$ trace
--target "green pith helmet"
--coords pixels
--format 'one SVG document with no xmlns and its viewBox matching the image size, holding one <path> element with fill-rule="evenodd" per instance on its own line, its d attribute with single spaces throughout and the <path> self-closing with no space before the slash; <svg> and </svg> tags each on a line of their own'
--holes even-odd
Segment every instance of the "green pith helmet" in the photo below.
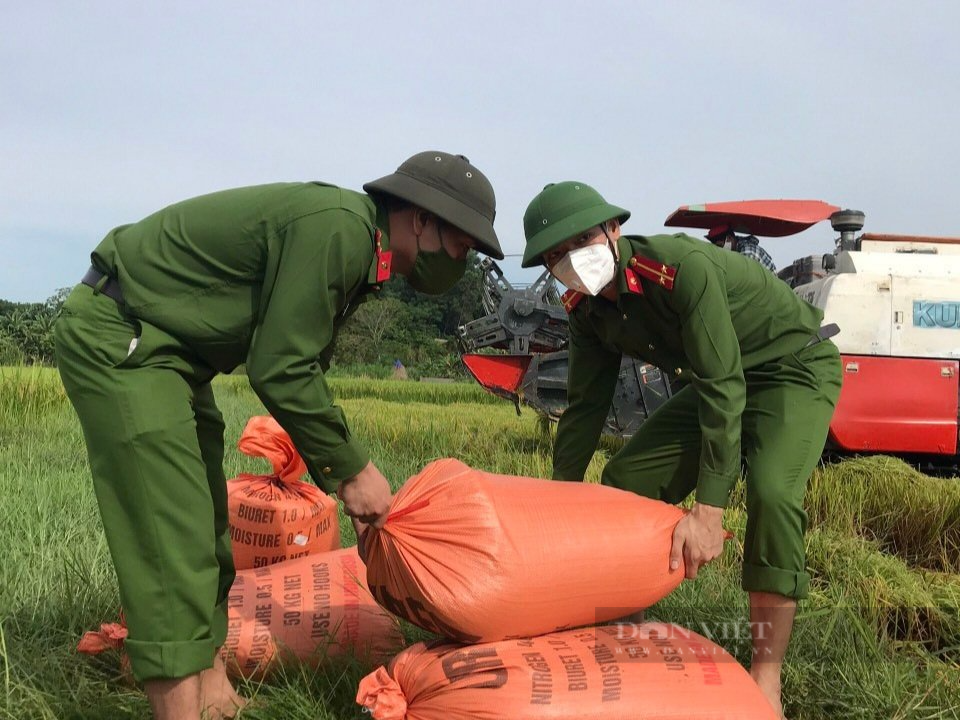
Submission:
<svg viewBox="0 0 960 720">
<path fill-rule="evenodd" d="M 582 182 L 567 181 L 548 185 L 529 203 L 523 219 L 526 244 L 522 262 L 524 268 L 542 263 L 542 255 L 572 237 L 614 218 L 623 223 L 630 217 L 630 212 L 610 204 L 592 187 Z"/>
<path fill-rule="evenodd" d="M 493 227 L 496 203 L 494 191 L 486 176 L 470 163 L 466 157 L 438 151 L 425 151 L 412 156 L 400 165 L 396 172 L 365 184 L 362 188 L 368 193 L 383 193 L 397 197 L 430 212 L 474 238 L 477 243 L 477 249 L 497 259 L 503 259 L 504 255 Z"/>
</svg>

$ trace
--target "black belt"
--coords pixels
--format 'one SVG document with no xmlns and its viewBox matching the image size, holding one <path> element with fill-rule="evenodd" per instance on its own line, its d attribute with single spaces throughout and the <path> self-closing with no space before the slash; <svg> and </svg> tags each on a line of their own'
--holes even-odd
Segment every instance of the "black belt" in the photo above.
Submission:
<svg viewBox="0 0 960 720">
<path fill-rule="evenodd" d="M 837 335 L 840 331 L 839 326 L 835 323 L 831 323 L 820 327 L 816 334 L 812 336 L 804 347 L 808 347 Z"/>
<path fill-rule="evenodd" d="M 111 277 L 91 266 L 82 278 L 81 283 L 94 288 L 95 292 L 101 293 L 112 299 L 119 304 L 123 304 L 124 300 L 119 283 L 116 278 Z"/>
</svg>

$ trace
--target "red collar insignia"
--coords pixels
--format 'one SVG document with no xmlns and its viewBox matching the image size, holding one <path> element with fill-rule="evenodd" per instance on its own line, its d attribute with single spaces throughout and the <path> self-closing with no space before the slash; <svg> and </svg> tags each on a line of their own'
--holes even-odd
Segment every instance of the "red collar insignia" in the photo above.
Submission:
<svg viewBox="0 0 960 720">
<path fill-rule="evenodd" d="M 585 294 L 569 289 L 561 295 L 561 301 L 565 310 L 569 315 L 576 307 L 583 298 Z"/>
<path fill-rule="evenodd" d="M 642 285 L 639 281 L 639 278 L 636 272 L 629 268 L 625 268 L 624 271 L 628 291 L 635 294 L 643 295 L 644 291 Z"/>
<path fill-rule="evenodd" d="M 391 277 L 392 261 L 392 251 L 382 249 L 381 241 L 382 235 L 380 230 L 376 228 L 374 237 L 377 268 L 376 275 L 376 282 L 381 283 L 387 281 Z"/>
</svg>

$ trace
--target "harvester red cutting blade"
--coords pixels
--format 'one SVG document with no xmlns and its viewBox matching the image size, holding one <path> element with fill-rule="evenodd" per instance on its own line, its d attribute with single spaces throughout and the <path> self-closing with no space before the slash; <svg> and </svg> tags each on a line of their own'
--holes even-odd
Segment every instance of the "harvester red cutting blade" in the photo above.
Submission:
<svg viewBox="0 0 960 720">
<path fill-rule="evenodd" d="M 487 390 L 502 397 L 516 401 L 521 383 L 531 361 L 532 355 L 497 355 L 465 354 L 461 358 L 468 370 L 477 382 Z"/>
<path fill-rule="evenodd" d="M 767 237 L 781 237 L 795 234 L 829 217 L 841 208 L 818 200 L 750 200 L 681 206 L 668 217 L 664 225 L 677 227 L 709 229 L 723 225 L 730 226 L 735 232 Z"/>
</svg>

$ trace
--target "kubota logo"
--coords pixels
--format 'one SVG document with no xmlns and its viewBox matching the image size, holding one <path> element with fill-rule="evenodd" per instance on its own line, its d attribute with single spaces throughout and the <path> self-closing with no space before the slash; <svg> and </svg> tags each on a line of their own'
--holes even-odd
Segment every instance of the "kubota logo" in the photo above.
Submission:
<svg viewBox="0 0 960 720">
<path fill-rule="evenodd" d="M 960 329 L 960 302 L 941 302 L 913 301 L 913 323 L 915 327 L 924 328 L 937 328 Z"/>
</svg>

